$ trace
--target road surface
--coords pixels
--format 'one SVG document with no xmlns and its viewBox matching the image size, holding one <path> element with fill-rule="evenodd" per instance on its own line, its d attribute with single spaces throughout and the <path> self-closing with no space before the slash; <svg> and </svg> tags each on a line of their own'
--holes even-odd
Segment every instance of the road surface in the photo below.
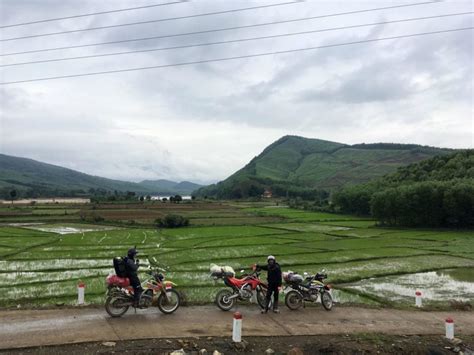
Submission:
<svg viewBox="0 0 474 355">
<path fill-rule="evenodd" d="M 233 313 L 220 311 L 214 306 L 181 307 L 174 315 L 163 315 L 157 309 L 139 310 L 136 314 L 131 310 L 121 318 L 110 318 L 102 308 L 79 308 L 44 310 L 8 310 L 0 311 L 0 349 L 100 341 L 115 341 L 131 339 L 216 336 L 223 337 L 231 336 Z M 313 307 L 293 312 L 283 308 L 280 314 L 260 314 L 257 307 L 240 306 L 235 309 L 243 313 L 243 336 L 275 336 L 369 333 L 379 333 L 395 335 L 443 335 L 445 331 L 444 320 L 448 317 L 454 318 L 456 335 L 474 335 L 474 312 L 431 312 L 415 310 L 372 309 L 352 307 L 335 307 L 329 313 L 320 307 Z"/>
</svg>

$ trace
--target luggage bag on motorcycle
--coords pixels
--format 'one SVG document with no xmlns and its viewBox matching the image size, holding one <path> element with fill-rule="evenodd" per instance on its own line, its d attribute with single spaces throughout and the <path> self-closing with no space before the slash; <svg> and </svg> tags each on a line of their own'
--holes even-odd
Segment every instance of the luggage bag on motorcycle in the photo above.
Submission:
<svg viewBox="0 0 474 355">
<path fill-rule="evenodd" d="M 303 277 L 300 275 L 296 273 L 289 271 L 283 273 L 283 278 L 285 281 L 286 282 L 294 283 L 298 283 L 303 281 Z"/>
<path fill-rule="evenodd" d="M 124 259 L 120 257 L 115 257 L 113 260 L 113 264 L 115 271 L 116 275 L 123 278 L 126 277 L 126 265 Z"/>
<path fill-rule="evenodd" d="M 211 276 L 214 278 L 234 277 L 235 276 L 235 272 L 233 268 L 229 266 L 219 266 L 215 264 L 211 264 L 210 267 Z"/>
</svg>

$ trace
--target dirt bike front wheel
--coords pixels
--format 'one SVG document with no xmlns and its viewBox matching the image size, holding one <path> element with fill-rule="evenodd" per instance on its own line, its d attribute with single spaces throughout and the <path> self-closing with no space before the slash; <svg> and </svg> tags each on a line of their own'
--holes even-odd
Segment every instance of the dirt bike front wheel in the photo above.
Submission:
<svg viewBox="0 0 474 355">
<path fill-rule="evenodd" d="M 105 303 L 105 308 L 107 313 L 112 317 L 120 317 L 125 314 L 128 310 L 130 306 L 129 302 L 122 297 L 112 296 L 108 296 Z"/>
<path fill-rule="evenodd" d="M 262 309 L 266 307 L 266 305 L 267 299 L 266 301 L 267 290 L 263 288 L 259 288 L 261 289 L 257 289 L 257 301 L 259 305 Z"/>
<path fill-rule="evenodd" d="M 219 308 L 224 311 L 228 311 L 233 308 L 236 302 L 236 298 L 230 298 L 233 294 L 233 292 L 229 289 L 223 289 L 218 292 L 216 296 L 215 302 L 218 307 Z"/>
<path fill-rule="evenodd" d="M 157 301 L 157 305 L 160 311 L 165 314 L 170 314 L 174 312 L 179 308 L 181 301 L 180 295 L 177 291 L 173 289 L 166 290 L 166 294 L 160 294 Z"/>
<path fill-rule="evenodd" d="M 303 299 L 302 295 L 298 292 L 294 290 L 292 290 L 287 293 L 285 297 L 285 303 L 287 307 L 291 310 L 296 310 L 302 307 L 303 305 Z"/>
</svg>

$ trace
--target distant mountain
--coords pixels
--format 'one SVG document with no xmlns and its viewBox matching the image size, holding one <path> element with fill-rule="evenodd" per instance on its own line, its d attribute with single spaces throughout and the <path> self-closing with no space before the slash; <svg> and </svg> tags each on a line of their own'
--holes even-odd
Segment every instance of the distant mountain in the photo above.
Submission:
<svg viewBox="0 0 474 355">
<path fill-rule="evenodd" d="M 194 191 L 204 186 L 198 184 L 186 181 L 176 182 L 168 180 L 161 179 L 159 180 L 144 180 L 138 184 L 152 191 L 157 194 L 177 194 L 190 195 Z"/>
<path fill-rule="evenodd" d="M 156 189 L 152 184 L 135 183 L 110 179 L 90 175 L 70 169 L 37 161 L 31 159 L 11 156 L 0 154 L 0 198 L 8 198 L 9 192 L 13 189 L 17 190 L 20 197 L 59 196 L 70 196 L 91 195 L 98 191 L 121 192 L 125 192 L 129 191 L 144 195 L 158 193 L 160 189 Z M 170 187 L 177 187 L 166 191 L 173 193 L 188 193 L 194 189 L 203 186 L 187 182 L 178 183 L 174 182 L 168 182 Z"/>
<path fill-rule="evenodd" d="M 294 136 L 284 136 L 269 146 L 259 155 L 250 161 L 246 166 L 218 184 L 208 186 L 197 191 L 197 195 L 219 198 L 237 198 L 257 196 L 261 195 L 264 190 L 270 190 L 277 196 L 298 196 L 314 198 L 314 190 L 324 190 L 328 191 L 348 185 L 359 184 L 395 171 L 398 167 L 403 166 L 438 155 L 447 154 L 453 150 L 409 144 L 401 144 L 385 143 L 349 145 L 340 143 Z"/>
</svg>

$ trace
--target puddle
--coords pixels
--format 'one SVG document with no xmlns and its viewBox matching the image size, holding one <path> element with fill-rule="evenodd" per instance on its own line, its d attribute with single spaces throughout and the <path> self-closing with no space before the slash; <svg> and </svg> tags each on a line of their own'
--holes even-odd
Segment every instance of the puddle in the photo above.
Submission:
<svg viewBox="0 0 474 355">
<path fill-rule="evenodd" d="M 44 224 L 45 223 L 41 223 L 33 222 L 35 223 L 31 222 L 33 223 L 8 223 L 4 224 L 7 226 L 16 227 L 24 227 L 40 225 Z"/>
<path fill-rule="evenodd" d="M 46 232 L 51 232 L 61 234 L 70 234 L 90 232 L 97 231 L 103 231 L 117 229 L 116 227 L 98 226 L 78 226 L 56 225 L 49 226 L 28 226 L 27 228 L 41 231 Z"/>
<path fill-rule="evenodd" d="M 451 300 L 470 301 L 474 300 L 474 268 L 460 268 L 456 269 L 451 269 L 395 276 L 367 279 L 347 286 L 353 289 L 379 297 L 385 298 L 391 301 L 396 301 L 403 302 L 407 301 L 412 302 L 416 291 L 421 291 L 424 300 L 431 301 L 447 301 Z"/>
</svg>

